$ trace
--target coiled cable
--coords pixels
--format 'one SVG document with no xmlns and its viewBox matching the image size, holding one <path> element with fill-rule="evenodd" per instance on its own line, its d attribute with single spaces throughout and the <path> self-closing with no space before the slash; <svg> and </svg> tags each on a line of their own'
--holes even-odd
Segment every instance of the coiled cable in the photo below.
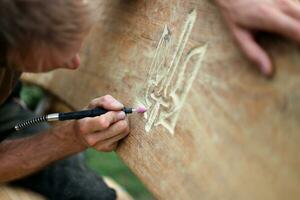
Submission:
<svg viewBox="0 0 300 200">
<path fill-rule="evenodd" d="M 38 124 L 42 122 L 47 122 L 47 116 L 45 115 L 43 116 L 35 117 L 35 118 L 28 120 L 25 121 L 17 124 L 14 127 L 17 132 L 18 131 L 27 127 Z"/>
</svg>

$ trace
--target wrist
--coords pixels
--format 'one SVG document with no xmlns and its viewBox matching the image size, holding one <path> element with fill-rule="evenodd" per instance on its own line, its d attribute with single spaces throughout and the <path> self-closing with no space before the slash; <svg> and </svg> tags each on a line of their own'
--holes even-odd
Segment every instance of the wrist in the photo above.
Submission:
<svg viewBox="0 0 300 200">
<path fill-rule="evenodd" d="M 72 154 L 77 153 L 83 151 L 87 149 L 87 146 L 81 141 L 80 140 L 77 135 L 77 131 L 75 126 L 73 122 L 66 122 L 59 126 L 55 128 L 54 127 L 53 133 L 58 140 L 65 146 L 65 150 Z"/>
</svg>

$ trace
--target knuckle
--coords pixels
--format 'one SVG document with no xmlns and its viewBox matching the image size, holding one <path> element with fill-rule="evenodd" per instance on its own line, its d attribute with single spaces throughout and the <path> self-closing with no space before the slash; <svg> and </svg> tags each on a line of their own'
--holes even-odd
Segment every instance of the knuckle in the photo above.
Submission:
<svg viewBox="0 0 300 200">
<path fill-rule="evenodd" d="M 79 133 L 81 134 L 85 134 L 87 130 L 86 121 L 84 120 L 80 123 L 79 123 L 78 127 L 77 125 Z"/>
<path fill-rule="evenodd" d="M 110 95 L 108 94 L 102 97 L 102 99 L 103 102 L 108 102 L 112 99 L 114 98 Z"/>
<path fill-rule="evenodd" d="M 125 132 L 128 130 L 129 130 L 128 122 L 125 120 L 121 120 L 123 121 L 120 121 L 118 125 L 120 130 L 120 131 Z"/>
<path fill-rule="evenodd" d="M 87 144 L 92 147 L 96 145 L 97 141 L 96 139 L 91 137 L 88 137 L 85 139 Z"/>
<path fill-rule="evenodd" d="M 101 128 L 105 129 L 109 127 L 110 123 L 109 122 L 106 118 L 102 117 L 100 117 L 99 120 L 99 124 L 101 127 Z"/>
</svg>

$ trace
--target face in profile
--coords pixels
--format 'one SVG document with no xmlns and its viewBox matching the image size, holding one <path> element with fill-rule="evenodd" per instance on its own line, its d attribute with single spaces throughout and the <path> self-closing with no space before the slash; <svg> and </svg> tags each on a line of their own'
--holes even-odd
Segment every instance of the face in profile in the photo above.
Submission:
<svg viewBox="0 0 300 200">
<path fill-rule="evenodd" d="M 7 65 L 17 70 L 25 72 L 45 72 L 60 68 L 73 69 L 77 69 L 80 65 L 79 51 L 83 40 L 89 31 L 92 24 L 90 16 L 90 11 L 86 3 L 82 1 L 65 0 L 63 1 L 40 1 L 16 1 L 11 3 L 11 6 L 18 16 L 22 16 L 22 23 L 19 23 L 20 18 L 13 15 L 15 13 L 8 10 L 6 13 L 1 13 L 6 20 L 9 25 L 5 30 L 5 34 L 10 36 L 5 39 L 6 49 L 5 55 Z"/>
<path fill-rule="evenodd" d="M 82 42 L 83 38 L 73 42 L 72 46 L 68 48 L 60 49 L 49 46 L 43 45 L 45 46 L 37 48 L 31 53 L 30 53 L 25 57 L 21 57 L 17 55 L 11 55 L 11 60 L 13 60 L 13 65 L 19 70 L 25 72 L 46 72 L 61 68 L 74 70 L 80 66 L 80 59 L 79 52 Z"/>
</svg>

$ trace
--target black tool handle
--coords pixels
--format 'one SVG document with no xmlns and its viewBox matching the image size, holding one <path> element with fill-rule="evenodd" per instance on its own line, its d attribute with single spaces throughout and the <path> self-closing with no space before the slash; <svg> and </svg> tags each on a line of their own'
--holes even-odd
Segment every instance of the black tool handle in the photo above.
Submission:
<svg viewBox="0 0 300 200">
<path fill-rule="evenodd" d="M 87 117 L 94 117 L 102 115 L 108 112 L 108 110 L 101 108 L 94 108 L 96 109 L 89 110 L 77 111 L 75 112 L 59 113 L 59 120 L 61 121 L 68 120 L 81 119 Z"/>
</svg>

